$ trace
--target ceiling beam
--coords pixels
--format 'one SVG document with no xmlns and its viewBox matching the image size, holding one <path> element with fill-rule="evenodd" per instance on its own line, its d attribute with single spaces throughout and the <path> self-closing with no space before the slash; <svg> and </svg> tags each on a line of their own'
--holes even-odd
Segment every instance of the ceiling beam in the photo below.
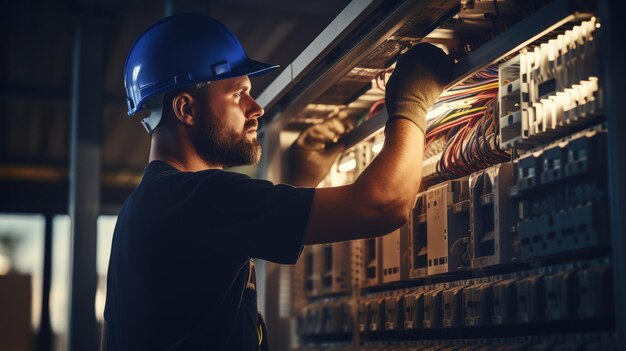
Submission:
<svg viewBox="0 0 626 351">
<path fill-rule="evenodd" d="M 36 86 L 31 84 L 25 85 L 10 84 L 8 85 L 0 86 L 0 98 L 5 98 L 10 100 L 17 99 L 49 100 L 66 100 L 69 104 L 70 100 L 70 87 L 54 87 Z M 112 94 L 105 93 L 103 98 L 105 104 L 116 104 L 125 105 L 126 97 L 122 95 Z"/>
<path fill-rule="evenodd" d="M 269 1 L 247 0 L 241 0 L 234 2 L 231 0 L 211 0 L 212 9 L 217 15 L 217 9 L 221 12 L 229 12 L 234 16 L 251 15 L 257 17 L 270 15 L 274 18 L 282 16 L 292 19 L 299 18 L 306 18 L 309 20 L 315 20 L 324 19 L 331 20 L 351 1 L 345 0 L 320 0 L 315 2 L 314 6 L 309 1 L 277 0 Z"/>
</svg>

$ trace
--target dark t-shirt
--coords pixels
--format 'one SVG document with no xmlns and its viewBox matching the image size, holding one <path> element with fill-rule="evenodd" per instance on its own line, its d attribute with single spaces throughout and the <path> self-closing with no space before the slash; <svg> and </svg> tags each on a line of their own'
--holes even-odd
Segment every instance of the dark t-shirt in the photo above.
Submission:
<svg viewBox="0 0 626 351">
<path fill-rule="evenodd" d="M 177 345 L 174 349 L 253 350 L 257 348 L 257 335 L 256 292 L 249 283 L 253 280 L 253 272 L 250 268 L 250 260 L 254 257 L 281 263 L 293 263 L 298 259 L 314 193 L 313 188 L 297 188 L 286 185 L 274 185 L 268 181 L 252 179 L 241 174 L 218 170 L 209 170 L 197 172 L 181 172 L 161 161 L 153 161 L 146 167 L 142 181 L 123 206 L 118 217 L 113 239 L 108 275 L 105 317 L 107 324 L 107 349 L 112 350 L 165 350 Z"/>
</svg>

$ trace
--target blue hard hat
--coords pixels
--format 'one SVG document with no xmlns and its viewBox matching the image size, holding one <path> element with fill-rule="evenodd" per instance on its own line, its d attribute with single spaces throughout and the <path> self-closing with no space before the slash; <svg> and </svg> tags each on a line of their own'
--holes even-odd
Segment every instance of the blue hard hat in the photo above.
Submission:
<svg viewBox="0 0 626 351">
<path fill-rule="evenodd" d="M 208 16 L 199 14 L 180 14 L 167 17 L 154 24 L 141 35 L 133 45 L 126 60 L 124 72 L 124 78 L 127 95 L 128 115 L 135 115 L 151 98 L 173 90 L 198 83 L 230 78 L 246 75 L 253 76 L 268 72 L 279 67 L 250 59 L 244 51 L 239 41 L 231 31 L 218 21 Z"/>
</svg>

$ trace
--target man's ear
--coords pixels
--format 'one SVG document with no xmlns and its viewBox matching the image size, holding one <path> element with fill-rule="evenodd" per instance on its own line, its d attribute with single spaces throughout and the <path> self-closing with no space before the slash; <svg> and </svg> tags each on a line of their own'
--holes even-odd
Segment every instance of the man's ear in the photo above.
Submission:
<svg viewBox="0 0 626 351">
<path fill-rule="evenodd" d="M 192 95 L 186 92 L 181 92 L 175 96 L 172 100 L 172 108 L 175 116 L 178 121 L 185 125 L 192 126 L 195 124 L 195 120 L 199 117 L 198 102 Z"/>
</svg>

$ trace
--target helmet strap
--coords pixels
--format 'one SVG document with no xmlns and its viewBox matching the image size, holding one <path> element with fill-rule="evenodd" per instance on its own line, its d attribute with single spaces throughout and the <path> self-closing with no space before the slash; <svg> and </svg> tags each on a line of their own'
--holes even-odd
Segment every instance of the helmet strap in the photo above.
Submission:
<svg viewBox="0 0 626 351">
<path fill-rule="evenodd" d="M 163 101 L 164 95 L 157 95 L 150 100 L 143 108 L 150 109 L 150 115 L 142 120 L 141 121 L 144 127 L 150 135 L 158 125 L 161 119 L 163 110 Z"/>
</svg>

